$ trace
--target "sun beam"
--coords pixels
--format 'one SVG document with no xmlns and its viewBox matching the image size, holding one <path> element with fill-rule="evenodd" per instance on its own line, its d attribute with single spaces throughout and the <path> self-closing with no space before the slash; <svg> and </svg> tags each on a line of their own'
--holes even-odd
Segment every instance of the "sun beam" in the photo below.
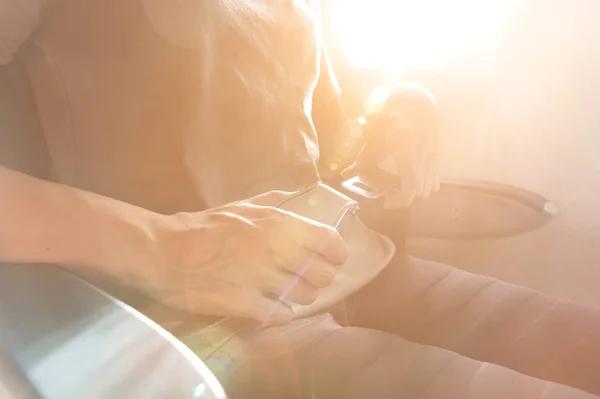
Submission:
<svg viewBox="0 0 600 399">
<path fill-rule="evenodd" d="M 501 36 L 502 25 L 507 15 L 520 0 L 331 0 L 330 16 L 333 38 L 344 52 L 352 67 L 397 70 L 428 69 L 438 67 L 462 53 L 488 49 L 497 44 Z"/>
</svg>

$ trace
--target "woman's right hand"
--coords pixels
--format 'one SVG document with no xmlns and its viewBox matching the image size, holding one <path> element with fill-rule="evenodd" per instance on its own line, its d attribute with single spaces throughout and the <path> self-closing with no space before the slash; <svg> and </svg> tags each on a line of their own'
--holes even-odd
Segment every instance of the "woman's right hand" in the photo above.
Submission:
<svg viewBox="0 0 600 399">
<path fill-rule="evenodd" d="M 290 308 L 277 299 L 282 296 L 299 304 L 309 304 L 315 300 L 319 290 L 332 282 L 336 266 L 344 262 L 346 257 L 345 244 L 335 229 L 275 208 L 290 193 L 272 192 L 243 201 L 196 213 L 183 213 L 170 216 L 160 214 L 123 202 L 63 185 L 42 181 L 0 166 L 0 190 L 3 194 L 0 210 L 0 262 L 58 264 L 107 287 L 126 286 L 142 291 L 167 305 L 200 314 L 249 318 L 267 322 L 285 322 L 294 317 Z"/>
<path fill-rule="evenodd" d="M 136 285 L 163 303 L 176 308 L 199 314 L 251 318 L 262 322 L 283 323 L 290 321 L 294 316 L 291 308 L 278 299 L 284 298 L 302 305 L 309 305 L 315 301 L 319 290 L 331 284 L 337 267 L 346 261 L 347 251 L 344 241 L 334 228 L 276 208 L 274 207 L 291 194 L 282 192 L 270 192 L 247 200 L 196 213 L 183 213 L 165 217 L 153 230 L 155 246 L 150 263 L 152 267 L 146 268 Z"/>
</svg>

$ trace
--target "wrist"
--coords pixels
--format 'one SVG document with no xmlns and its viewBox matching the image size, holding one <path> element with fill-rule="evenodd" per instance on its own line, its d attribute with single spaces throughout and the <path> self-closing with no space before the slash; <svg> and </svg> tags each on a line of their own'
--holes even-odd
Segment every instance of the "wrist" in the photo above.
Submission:
<svg viewBox="0 0 600 399">
<path fill-rule="evenodd" d="M 59 225 L 67 227 L 59 232 L 56 248 L 57 262 L 82 273 L 108 278 L 124 283 L 140 278 L 156 263 L 160 261 L 156 245 L 156 231 L 163 223 L 165 216 L 119 201 L 87 192 L 66 187 L 62 197 L 66 220 Z"/>
<path fill-rule="evenodd" d="M 222 212 L 205 211 L 188 213 L 184 212 L 168 216 L 160 223 L 156 223 L 155 239 L 163 254 L 168 258 L 168 262 L 181 266 L 192 265 L 196 268 L 200 268 L 220 255 L 228 237 L 228 231 L 224 228 L 223 219 L 227 219 L 231 216 L 222 213 Z"/>
</svg>

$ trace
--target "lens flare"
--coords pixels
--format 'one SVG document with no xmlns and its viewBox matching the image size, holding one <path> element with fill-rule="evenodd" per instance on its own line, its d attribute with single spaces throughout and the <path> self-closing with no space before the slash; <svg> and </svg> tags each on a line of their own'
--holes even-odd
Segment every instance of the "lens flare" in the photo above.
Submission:
<svg viewBox="0 0 600 399">
<path fill-rule="evenodd" d="M 390 85 L 382 85 L 376 87 L 371 93 L 367 99 L 365 103 L 365 109 L 367 113 L 374 113 L 378 111 L 382 107 L 390 93 L 391 87 Z"/>
</svg>

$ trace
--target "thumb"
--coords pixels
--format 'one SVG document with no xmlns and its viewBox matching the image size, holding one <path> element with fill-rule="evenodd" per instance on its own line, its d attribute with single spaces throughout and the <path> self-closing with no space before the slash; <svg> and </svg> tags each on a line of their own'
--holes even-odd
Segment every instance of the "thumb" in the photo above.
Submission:
<svg viewBox="0 0 600 399">
<path fill-rule="evenodd" d="M 295 194 L 295 192 L 277 191 L 270 191 L 265 193 L 246 199 L 248 200 L 243 201 L 258 206 L 268 206 L 275 207 L 279 205 L 283 201 L 291 196 Z"/>
</svg>

